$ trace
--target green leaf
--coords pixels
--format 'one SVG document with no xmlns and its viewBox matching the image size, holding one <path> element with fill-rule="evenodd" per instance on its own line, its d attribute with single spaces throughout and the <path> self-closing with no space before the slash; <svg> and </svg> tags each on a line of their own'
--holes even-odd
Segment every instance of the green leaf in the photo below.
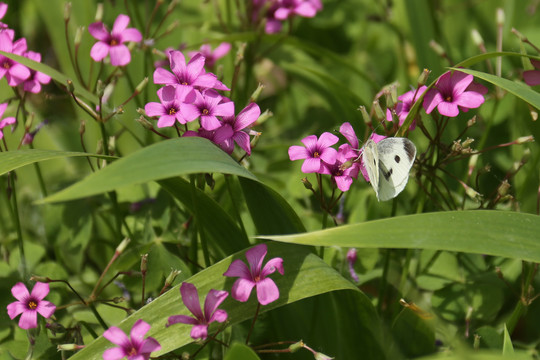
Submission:
<svg viewBox="0 0 540 360">
<path fill-rule="evenodd" d="M 481 360 L 506 360 L 510 358 L 500 354 L 500 351 L 495 352 L 486 350 L 487 351 L 456 351 L 456 354 L 450 355 L 445 352 L 441 354 L 434 355 L 426 357 L 418 358 L 420 360 Z M 521 352 L 519 353 L 514 353 L 512 359 L 515 360 L 530 360 L 531 356 L 525 352 Z"/>
<path fill-rule="evenodd" d="M 500 88 L 505 90 L 528 103 L 538 109 L 540 109 L 540 94 L 537 92 L 531 89 L 531 87 L 523 83 L 519 82 L 513 81 L 490 74 L 474 70 L 458 68 L 450 68 L 453 70 L 458 70 L 465 73 L 470 74 L 480 79 L 487 81 Z"/>
<path fill-rule="evenodd" d="M 261 313 L 307 298 L 317 295 L 338 290 L 351 290 L 356 291 L 364 297 L 353 284 L 345 279 L 306 247 L 269 243 L 267 259 L 275 257 L 282 257 L 286 276 L 280 276 L 277 272 L 272 277 L 280 290 L 280 298 L 274 302 L 261 308 Z M 165 325 L 169 316 L 179 314 L 190 315 L 189 311 L 183 305 L 180 297 L 178 285 L 139 310 L 118 325 L 124 332 L 128 332 L 137 319 L 141 319 L 153 325 L 147 335 L 155 338 L 162 345 L 162 350 L 151 355 L 157 356 L 174 350 L 192 342 L 190 337 L 191 325 L 177 324 L 167 328 Z M 233 260 L 238 259 L 245 261 L 245 252 L 243 251 L 231 256 L 185 280 L 197 287 L 200 299 L 204 298 L 210 289 L 231 289 L 235 279 L 223 277 L 224 273 Z M 230 295 L 220 307 L 228 312 L 228 324 L 233 325 L 252 317 L 257 307 L 256 295 L 252 293 L 249 302 L 243 303 L 235 301 Z M 114 345 L 101 336 L 71 358 L 71 360 L 100 360 L 104 351 Z M 215 331 L 219 326 L 213 324 L 209 330 L 209 334 Z M 371 305 L 366 298 L 366 304 Z"/>
<path fill-rule="evenodd" d="M 11 53 L 6 52 L 0 50 L 0 54 L 36 71 L 41 72 L 49 76 L 56 81 L 65 86 L 67 86 L 68 81 L 72 81 L 74 88 L 74 92 L 81 95 L 88 100 L 96 104 L 100 101 L 97 96 L 87 90 L 82 86 L 74 79 L 72 79 L 43 63 L 35 61 L 25 57 Z"/>
<path fill-rule="evenodd" d="M 234 343 L 229 348 L 225 356 L 224 360 L 261 360 L 258 356 L 251 348 L 246 345 L 238 343 Z"/>
<path fill-rule="evenodd" d="M 247 179 L 239 178 L 247 205 L 258 232 L 266 234 L 280 234 L 306 232 L 301 220 L 296 213 L 283 197 L 275 191 L 261 183 Z"/>
<path fill-rule="evenodd" d="M 120 159 L 67 188 L 40 201 L 40 203 L 47 203 L 72 200 L 110 191 L 123 186 L 134 185 L 181 175 L 197 173 L 221 173 L 232 174 L 256 180 L 255 176 L 237 163 L 228 155 L 209 141 L 202 138 L 190 137 L 164 141 L 148 146 Z"/>
<path fill-rule="evenodd" d="M 520 259 L 533 262 L 540 262 L 540 243 L 537 238 L 540 231 L 540 216 L 522 213 L 497 211 L 448 211 L 450 212 L 428 213 L 390 218 L 343 226 L 325 230 L 293 235 L 277 236 L 260 235 L 259 237 L 276 241 L 317 246 L 332 246 L 374 248 L 412 248 L 455 251 L 499 256 Z"/>
<path fill-rule="evenodd" d="M 511 338 L 506 326 L 505 325 L 504 329 L 503 350 L 502 351 L 503 355 L 507 356 L 511 356 L 514 354 L 514 350 Z"/>
<path fill-rule="evenodd" d="M 71 157 L 95 157 L 105 159 L 114 159 L 114 157 L 80 152 L 72 152 L 53 150 L 27 149 L 29 150 L 18 150 L 14 151 L 0 152 L 0 175 L 1 175 L 26 165 L 42 161 L 62 158 Z"/>
<path fill-rule="evenodd" d="M 392 328 L 392 333 L 402 352 L 407 358 L 429 354 L 435 352 L 435 335 L 434 331 L 428 322 L 420 317 L 420 316 L 408 308 L 404 308 L 395 319 Z"/>
</svg>

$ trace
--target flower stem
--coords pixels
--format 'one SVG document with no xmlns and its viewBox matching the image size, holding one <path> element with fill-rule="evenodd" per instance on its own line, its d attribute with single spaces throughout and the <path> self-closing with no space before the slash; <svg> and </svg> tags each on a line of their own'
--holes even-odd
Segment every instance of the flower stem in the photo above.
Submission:
<svg viewBox="0 0 540 360">
<path fill-rule="evenodd" d="M 251 325 L 248 335 L 247 335 L 245 344 L 247 345 L 249 342 L 250 337 L 253 331 L 254 325 L 258 316 L 261 306 L 261 305 L 259 302 L 257 305 L 257 308 L 254 316 Z"/>
<path fill-rule="evenodd" d="M 11 195 L 13 200 L 11 208 L 12 212 L 13 221 L 15 225 L 17 233 L 18 242 L 20 255 L 20 269 L 22 278 L 26 280 L 27 274 L 27 267 L 24 249 L 23 243 L 23 239 L 21 225 L 19 216 L 17 199 L 16 195 L 15 178 L 15 172 L 9 172 L 8 175 L 9 186 L 11 189 Z"/>
<path fill-rule="evenodd" d="M 247 236 L 246 230 L 241 217 L 240 214 L 237 203 L 235 200 L 235 197 L 232 190 L 231 177 L 231 175 L 227 174 L 224 175 L 226 181 L 227 189 L 228 192 L 231 199 L 232 204 L 235 215 L 237 219 L 237 221 L 241 228 L 244 234 Z"/>
</svg>

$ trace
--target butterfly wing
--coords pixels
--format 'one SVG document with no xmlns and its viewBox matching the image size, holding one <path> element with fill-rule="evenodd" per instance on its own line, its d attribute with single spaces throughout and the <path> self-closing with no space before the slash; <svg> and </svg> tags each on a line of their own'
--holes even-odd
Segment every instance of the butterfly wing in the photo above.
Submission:
<svg viewBox="0 0 540 360">
<path fill-rule="evenodd" d="M 362 157 L 363 164 L 367 171 L 370 181 L 370 183 L 373 188 L 378 196 L 379 182 L 379 156 L 377 148 L 377 144 L 371 140 L 368 140 L 365 144 L 363 148 Z"/>
<path fill-rule="evenodd" d="M 410 170 L 414 162 L 416 154 L 416 147 L 409 139 L 394 137 L 384 139 L 377 143 L 377 151 L 379 160 L 378 165 L 379 176 L 378 187 L 376 191 L 379 201 L 384 201 L 389 200 L 397 196 L 406 186 L 408 179 Z"/>
</svg>

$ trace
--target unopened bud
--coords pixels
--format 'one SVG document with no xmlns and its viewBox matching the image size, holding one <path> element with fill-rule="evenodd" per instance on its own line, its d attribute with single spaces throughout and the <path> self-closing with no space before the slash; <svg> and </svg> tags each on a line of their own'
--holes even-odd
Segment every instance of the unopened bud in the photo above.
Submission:
<svg viewBox="0 0 540 360">
<path fill-rule="evenodd" d="M 309 190 L 313 190 L 313 186 L 312 185 L 307 178 L 308 177 L 305 177 L 301 179 L 302 182 L 305 188 Z"/>
<path fill-rule="evenodd" d="M 314 355 L 315 360 L 331 360 L 335 358 L 331 357 L 319 352 L 316 352 Z"/>
<path fill-rule="evenodd" d="M 152 123 L 149 122 L 144 116 L 140 116 L 136 121 L 140 123 L 145 129 L 151 130 L 154 128 L 152 124 Z M 142 109 L 141 109 L 141 110 L 145 111 Z"/>
<path fill-rule="evenodd" d="M 481 35 L 476 29 L 472 29 L 471 31 L 471 35 L 472 39 L 476 46 L 480 47 L 484 45 L 484 41 Z"/>
<path fill-rule="evenodd" d="M 474 116 L 470 119 L 468 120 L 467 125 L 469 127 L 471 127 L 476 124 L 476 119 L 477 121 L 476 115 Z"/>
<path fill-rule="evenodd" d="M 117 107 L 114 111 L 115 114 L 123 114 L 124 112 L 124 107 L 120 105 L 120 106 Z"/>
<path fill-rule="evenodd" d="M 32 275 L 29 280 L 32 281 L 47 283 L 48 283 L 52 280 L 50 278 L 42 276 L 34 275 Z"/>
<path fill-rule="evenodd" d="M 175 270 L 172 270 L 165 280 L 165 286 L 168 287 L 172 285 L 176 278 L 181 272 L 181 270 Z"/>
<path fill-rule="evenodd" d="M 474 350 L 478 350 L 480 349 L 481 341 L 480 343 L 481 336 L 477 334 L 474 334 L 473 347 Z"/>
<path fill-rule="evenodd" d="M 499 196 L 505 196 L 508 192 L 508 191 L 511 186 L 508 181 L 508 180 L 505 179 L 499 186 L 497 190 Z"/>
<path fill-rule="evenodd" d="M 377 120 L 381 121 L 385 119 L 385 115 L 380 105 L 378 100 L 374 100 L 372 105 L 373 107 L 375 116 Z"/>
<path fill-rule="evenodd" d="M 443 47 L 438 43 L 434 40 L 432 40 L 429 42 L 429 46 L 434 50 L 436 54 L 442 57 L 446 57 L 446 53 Z"/>
<path fill-rule="evenodd" d="M 516 144 L 521 144 L 529 142 L 534 142 L 534 136 L 531 135 L 527 136 L 521 137 L 516 140 Z"/>
<path fill-rule="evenodd" d="M 480 201 L 482 199 L 483 195 L 477 192 L 472 188 L 467 185 L 463 182 L 461 182 L 461 183 L 464 188 L 467 195 L 468 196 L 472 199 L 476 201 Z"/>
<path fill-rule="evenodd" d="M 468 165 L 469 170 L 468 173 L 470 177 L 472 173 L 476 167 L 479 156 L 479 154 L 473 154 L 475 155 L 471 155 Z"/>
<path fill-rule="evenodd" d="M 259 125 L 263 123 L 274 115 L 271 111 L 267 109 L 262 113 L 256 121 L 256 124 Z"/>
<path fill-rule="evenodd" d="M 386 104 L 387 108 L 393 108 L 397 102 L 397 91 L 395 101 L 392 95 L 392 87 L 389 89 L 385 90 L 384 94 L 385 96 Z M 394 89 L 396 88 L 394 87 L 393 87 Z"/>
<path fill-rule="evenodd" d="M 140 269 L 142 274 L 144 275 L 147 271 L 148 254 L 143 254 L 141 258 L 141 262 Z"/>
<path fill-rule="evenodd" d="M 71 6 L 72 6 L 71 2 L 66 2 L 64 6 L 64 18 L 65 22 L 69 22 L 71 15 Z"/>
<path fill-rule="evenodd" d="M 79 127 L 79 134 L 82 135 L 85 133 L 85 122 L 86 121 L 82 120 Z"/>
<path fill-rule="evenodd" d="M 531 155 L 531 152 L 529 148 L 526 148 L 523 153 L 522 160 L 521 158 L 521 163 L 523 164 L 527 163 Z"/>
<path fill-rule="evenodd" d="M 137 86 L 135 90 L 135 91 L 136 94 L 140 94 L 142 91 L 146 86 L 148 82 L 148 77 L 145 77 Z"/>
<path fill-rule="evenodd" d="M 255 148 L 259 141 L 260 137 L 262 133 L 260 132 L 255 132 L 254 136 L 250 142 L 250 145 L 251 149 Z M 251 136 L 251 133 L 250 134 Z"/>
<path fill-rule="evenodd" d="M 103 3 L 98 3 L 97 6 L 95 17 L 95 22 L 101 22 L 103 17 Z"/>
<path fill-rule="evenodd" d="M 238 50 L 236 54 L 235 62 L 235 66 L 237 66 L 242 62 L 244 58 L 244 54 L 246 46 L 246 43 L 242 43 L 238 48 Z"/>
<path fill-rule="evenodd" d="M 538 113 L 535 109 L 531 107 L 530 110 L 531 119 L 534 121 L 537 121 L 538 117 Z"/>
<path fill-rule="evenodd" d="M 418 78 L 417 84 L 418 82 L 418 87 L 422 86 L 426 84 L 428 79 L 431 72 L 431 71 L 427 69 L 424 69 Z"/>
<path fill-rule="evenodd" d="M 358 111 L 359 109 L 361 113 L 364 121 L 366 125 L 371 125 L 372 121 L 370 116 L 365 107 L 365 106 L 362 105 L 358 107 Z"/>
<path fill-rule="evenodd" d="M 289 349 L 290 352 L 293 353 L 303 348 L 304 346 L 304 344 L 302 340 L 299 341 L 295 343 L 290 345 L 288 349 Z"/>
<path fill-rule="evenodd" d="M 60 351 L 73 351 L 82 349 L 86 346 L 85 345 L 71 344 L 59 344 L 61 345 L 57 345 L 57 350 Z"/>
<path fill-rule="evenodd" d="M 463 148 L 469 148 L 470 146 L 474 141 L 474 139 L 468 138 L 462 143 Z"/>
<path fill-rule="evenodd" d="M 505 14 L 503 9 L 502 8 L 498 8 L 496 12 L 496 21 L 498 26 L 503 26 L 505 21 Z"/>
<path fill-rule="evenodd" d="M 250 98 L 250 102 L 256 102 L 258 99 L 261 93 L 264 88 L 264 85 L 261 83 L 260 82 L 257 88 L 252 94 Z"/>
<path fill-rule="evenodd" d="M 84 35 L 84 30 L 85 28 L 81 26 L 79 26 L 76 31 L 74 39 L 74 44 L 77 49 L 80 45 L 82 40 L 83 33 Z"/>
<path fill-rule="evenodd" d="M 72 80 L 68 79 L 67 82 L 67 86 L 68 92 L 73 93 L 74 91 L 74 85 Z"/>
<path fill-rule="evenodd" d="M 28 117 L 24 125 L 25 126 L 25 130 L 27 130 L 27 131 L 32 127 L 33 121 L 35 117 L 35 113 L 32 112 Z"/>
<path fill-rule="evenodd" d="M 111 300 L 114 301 L 112 302 L 116 304 L 121 303 L 125 301 L 125 298 L 123 297 L 115 297 Z"/>
<path fill-rule="evenodd" d="M 353 166 L 354 162 L 355 161 L 349 160 L 339 166 L 339 168 L 342 172 L 343 171 Z"/>
<path fill-rule="evenodd" d="M 117 247 L 115 251 L 119 256 L 125 249 L 130 242 L 131 241 L 130 238 L 126 238 L 121 241 L 121 242 Z"/>
</svg>

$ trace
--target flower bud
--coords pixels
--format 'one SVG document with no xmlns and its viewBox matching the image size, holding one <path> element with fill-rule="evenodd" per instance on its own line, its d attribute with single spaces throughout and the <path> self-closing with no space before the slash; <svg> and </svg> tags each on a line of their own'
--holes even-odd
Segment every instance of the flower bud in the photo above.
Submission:
<svg viewBox="0 0 540 360">
<path fill-rule="evenodd" d="M 505 19 L 505 14 L 503 9 L 502 8 L 498 8 L 496 12 L 496 19 L 497 25 L 502 27 L 504 25 Z"/>
<path fill-rule="evenodd" d="M 471 127 L 476 124 L 476 115 L 474 116 L 470 119 L 468 120 L 467 125 L 469 127 Z"/>
<path fill-rule="evenodd" d="M 432 40 L 429 42 L 429 46 L 435 51 L 435 53 L 441 57 L 446 57 L 446 53 L 443 47 L 438 43 L 434 40 Z"/>
<path fill-rule="evenodd" d="M 531 135 L 527 136 L 521 137 L 516 140 L 516 144 L 521 144 L 529 142 L 534 142 L 534 136 Z"/>
<path fill-rule="evenodd" d="M 535 109 L 531 107 L 530 110 L 531 119 L 534 121 L 536 121 L 538 118 L 538 113 Z"/>
<path fill-rule="evenodd" d="M 257 123 L 259 125 L 263 123 L 274 115 L 271 111 L 267 109 L 262 113 L 256 121 L 256 125 Z"/>
<path fill-rule="evenodd" d="M 422 86 L 426 84 L 428 79 L 431 72 L 430 70 L 426 69 L 424 69 L 418 78 L 417 83 L 418 83 L 418 87 Z"/>
<path fill-rule="evenodd" d="M 117 247 L 115 251 L 119 256 L 125 249 L 130 242 L 131 240 L 128 238 L 126 238 L 121 241 L 121 242 Z"/>
<path fill-rule="evenodd" d="M 308 177 L 305 177 L 301 179 L 302 182 L 305 188 L 309 190 L 313 190 L 313 186 L 312 185 L 307 178 Z"/>
<path fill-rule="evenodd" d="M 244 54 L 246 46 L 246 43 L 242 43 L 238 48 L 238 51 L 237 51 L 234 65 L 237 66 L 242 62 L 244 58 Z"/>
<path fill-rule="evenodd" d="M 57 345 L 57 350 L 60 351 L 73 351 L 82 349 L 86 346 L 85 345 L 71 344 L 59 344 L 61 345 Z"/>
<path fill-rule="evenodd" d="M 366 125 L 371 125 L 372 121 L 371 118 L 366 109 L 365 106 L 362 105 L 358 107 L 358 111 L 359 109 L 361 113 L 364 121 Z"/>
<path fill-rule="evenodd" d="M 50 278 L 36 275 L 32 275 L 29 280 L 32 281 L 47 283 L 48 283 L 52 280 Z"/>
<path fill-rule="evenodd" d="M 145 77 L 137 86 L 135 90 L 135 91 L 136 94 L 140 94 L 142 91 L 146 86 L 148 82 L 148 77 Z"/>
<path fill-rule="evenodd" d="M 65 22 L 69 22 L 71 15 L 71 9 L 72 5 L 71 2 L 66 2 L 64 6 L 64 18 Z"/>
<path fill-rule="evenodd" d="M 499 186 L 497 190 L 499 196 L 503 197 L 503 196 L 507 195 L 508 191 L 511 186 L 508 181 L 508 180 L 505 179 Z"/>
<path fill-rule="evenodd" d="M 143 254 L 141 258 L 141 263 L 140 268 L 141 272 L 143 275 L 143 277 L 145 273 L 146 275 L 147 269 L 148 254 Z"/>
<path fill-rule="evenodd" d="M 253 139 L 250 142 L 250 147 L 251 149 L 255 148 L 258 143 L 259 140 L 262 133 L 260 132 L 255 132 Z M 250 135 L 252 134 L 250 131 Z"/>
<path fill-rule="evenodd" d="M 98 3 L 97 6 L 95 17 L 95 22 L 101 22 L 103 17 L 103 3 Z"/>
<path fill-rule="evenodd" d="M 472 143 L 474 142 L 474 139 L 468 138 L 462 143 L 463 148 L 469 148 Z"/>
<path fill-rule="evenodd" d="M 396 90 L 395 89 L 395 85 L 394 87 L 390 87 L 390 88 L 385 90 L 384 92 L 386 103 L 387 108 L 392 108 L 396 105 L 397 101 L 397 91 L 396 93 L 396 97 L 394 98 L 392 94 L 392 89 Z"/>
<path fill-rule="evenodd" d="M 85 122 L 86 121 L 82 120 L 79 127 L 79 134 L 82 135 L 85 133 Z"/>
<path fill-rule="evenodd" d="M 469 160 L 468 166 L 469 172 L 468 170 L 468 175 L 471 176 L 477 164 L 478 158 L 479 158 L 479 154 L 474 154 L 473 156 L 472 154 Z"/>
<path fill-rule="evenodd" d="M 74 39 L 74 44 L 77 49 L 80 45 L 82 40 L 82 38 L 84 31 L 85 28 L 83 26 L 79 26 L 76 31 Z"/>
<path fill-rule="evenodd" d="M 314 356 L 315 360 L 331 360 L 335 358 L 331 357 L 330 357 L 322 353 L 318 352 L 314 354 Z"/>
<path fill-rule="evenodd" d="M 289 346 L 289 348 L 288 348 L 291 353 L 293 353 L 303 348 L 304 346 L 304 344 L 302 340 L 299 341 Z"/>
<path fill-rule="evenodd" d="M 140 123 L 145 129 L 151 130 L 154 128 L 152 124 L 147 120 L 146 119 L 144 116 L 140 116 L 136 121 Z M 145 110 L 141 109 L 139 110 L 143 110 L 143 111 Z"/>
<path fill-rule="evenodd" d="M 172 270 L 165 280 L 165 286 L 168 287 L 172 285 L 177 276 L 177 275 L 181 273 L 181 270 L 175 270 L 177 269 L 173 270 Z"/>
<path fill-rule="evenodd" d="M 74 91 L 74 85 L 72 80 L 68 79 L 67 82 L 67 88 L 68 92 L 73 93 Z"/>
<path fill-rule="evenodd" d="M 471 35 L 472 39 L 475 44 L 475 45 L 479 47 L 484 46 L 484 41 L 481 35 L 476 29 L 472 29 L 471 31 Z"/>
<path fill-rule="evenodd" d="M 261 83 L 259 83 L 257 88 L 252 94 L 250 98 L 250 102 L 256 102 L 258 99 L 261 93 L 264 88 L 264 85 Z"/>
<path fill-rule="evenodd" d="M 374 113 L 377 120 L 381 121 L 385 119 L 385 115 L 380 105 L 378 100 L 374 100 L 372 106 L 373 104 Z"/>
<path fill-rule="evenodd" d="M 121 303 L 125 301 L 125 298 L 123 297 L 115 297 L 111 300 L 114 301 L 112 302 L 116 304 Z"/>
</svg>

